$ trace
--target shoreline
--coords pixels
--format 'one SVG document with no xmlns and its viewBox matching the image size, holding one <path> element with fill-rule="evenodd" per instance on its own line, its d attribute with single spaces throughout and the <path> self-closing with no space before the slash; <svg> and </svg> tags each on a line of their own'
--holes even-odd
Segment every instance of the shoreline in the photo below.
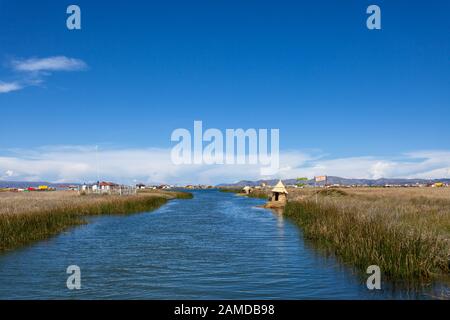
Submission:
<svg viewBox="0 0 450 320">
<path fill-rule="evenodd" d="M 140 192 L 135 195 L 125 196 L 103 195 L 77 195 L 70 191 L 61 191 L 19 195 L 15 194 L 9 195 L 2 194 L 0 201 L 2 207 L 0 213 L 0 254 L 54 236 L 72 227 L 88 223 L 84 218 L 89 216 L 104 215 L 125 215 L 155 210 L 173 199 L 192 199 L 192 194 L 186 192 L 172 191 L 162 191 Z"/>
</svg>

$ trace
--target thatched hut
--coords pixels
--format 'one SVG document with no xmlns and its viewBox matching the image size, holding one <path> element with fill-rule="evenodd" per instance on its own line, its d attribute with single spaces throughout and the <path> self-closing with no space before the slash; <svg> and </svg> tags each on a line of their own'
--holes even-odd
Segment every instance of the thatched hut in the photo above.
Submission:
<svg viewBox="0 0 450 320">
<path fill-rule="evenodd" d="M 246 186 L 242 189 L 243 193 L 248 194 L 250 194 L 252 192 L 252 188 L 250 186 Z"/>
<path fill-rule="evenodd" d="M 272 194 L 270 200 L 272 202 L 278 202 L 283 203 L 287 202 L 287 197 L 288 193 L 284 185 L 280 179 L 279 181 L 272 190 Z"/>
</svg>

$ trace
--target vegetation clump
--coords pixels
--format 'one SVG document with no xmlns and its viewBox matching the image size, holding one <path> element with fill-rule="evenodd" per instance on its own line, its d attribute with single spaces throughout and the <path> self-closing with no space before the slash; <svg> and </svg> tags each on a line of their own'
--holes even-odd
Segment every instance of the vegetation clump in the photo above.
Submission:
<svg viewBox="0 0 450 320">
<path fill-rule="evenodd" d="M 335 188 L 325 188 L 327 189 L 322 189 L 318 191 L 316 191 L 317 194 L 323 196 L 346 196 L 349 194 L 343 190 Z"/>
<path fill-rule="evenodd" d="M 342 193 L 333 190 L 330 197 L 320 197 L 318 202 L 314 194 L 300 201 L 289 201 L 283 213 L 302 228 L 304 236 L 348 263 L 364 272 L 371 265 L 378 265 L 386 277 L 394 279 L 415 279 L 428 280 L 439 274 L 448 274 L 450 246 L 448 229 L 450 225 L 450 200 L 431 201 L 427 198 L 410 197 L 398 198 L 394 197 L 387 192 L 385 197 L 379 197 L 380 193 L 376 191 L 373 196 L 361 191 L 351 193 L 352 197 L 342 197 Z"/>
<path fill-rule="evenodd" d="M 242 192 L 242 188 L 226 187 L 221 187 L 223 188 L 219 188 L 220 193 L 221 192 L 234 193 L 240 193 Z"/>
</svg>

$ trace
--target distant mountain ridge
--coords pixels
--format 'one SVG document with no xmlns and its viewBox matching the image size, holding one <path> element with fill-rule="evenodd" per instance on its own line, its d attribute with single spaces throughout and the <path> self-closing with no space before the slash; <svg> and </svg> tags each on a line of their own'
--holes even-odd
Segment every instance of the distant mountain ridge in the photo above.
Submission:
<svg viewBox="0 0 450 320">
<path fill-rule="evenodd" d="M 440 182 L 446 183 L 450 183 L 450 178 L 436 179 L 414 179 L 392 178 L 368 179 L 357 179 L 345 178 L 333 176 L 327 176 L 327 184 L 336 184 L 348 186 L 355 185 L 381 186 L 388 185 L 401 185 L 426 184 Z M 263 179 L 255 181 L 247 180 L 242 180 L 238 182 L 229 184 L 220 184 L 216 186 L 233 186 L 242 187 L 247 185 L 250 186 L 257 186 L 265 183 L 268 185 L 275 185 L 278 181 L 278 179 L 270 179 L 266 180 Z M 297 181 L 297 179 L 281 179 L 285 185 L 294 185 L 300 182 L 311 186 L 315 184 L 314 179 L 312 179 L 305 181 Z"/>
<path fill-rule="evenodd" d="M 396 185 L 430 184 L 440 182 L 450 184 L 450 178 L 434 179 L 414 179 L 392 178 L 368 179 L 359 179 L 345 178 L 333 176 L 327 176 L 327 184 L 331 185 L 336 184 L 347 186 L 356 185 L 363 186 L 361 185 L 373 186 Z M 82 185 L 78 183 L 53 183 L 42 181 L 4 181 L 0 180 L 0 188 L 20 188 L 37 187 L 41 185 L 46 185 L 53 188 L 59 189 L 68 185 Z M 266 183 L 268 185 L 275 185 L 279 179 L 261 179 L 256 181 L 248 180 L 244 180 L 234 183 L 224 183 L 216 185 L 218 187 L 222 187 L 227 186 L 232 187 L 255 186 L 261 185 L 262 183 Z M 300 182 L 312 186 L 315 184 L 313 179 L 302 181 L 297 181 L 297 179 L 281 179 L 285 185 L 294 185 Z"/>
</svg>

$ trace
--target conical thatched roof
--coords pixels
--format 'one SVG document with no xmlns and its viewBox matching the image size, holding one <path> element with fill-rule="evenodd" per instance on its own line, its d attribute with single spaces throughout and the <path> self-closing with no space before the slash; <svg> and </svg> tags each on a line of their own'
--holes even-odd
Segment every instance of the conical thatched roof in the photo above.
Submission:
<svg viewBox="0 0 450 320">
<path fill-rule="evenodd" d="M 284 185 L 280 179 L 279 181 L 272 190 L 272 192 L 275 192 L 288 194 L 288 193 Z"/>
</svg>

